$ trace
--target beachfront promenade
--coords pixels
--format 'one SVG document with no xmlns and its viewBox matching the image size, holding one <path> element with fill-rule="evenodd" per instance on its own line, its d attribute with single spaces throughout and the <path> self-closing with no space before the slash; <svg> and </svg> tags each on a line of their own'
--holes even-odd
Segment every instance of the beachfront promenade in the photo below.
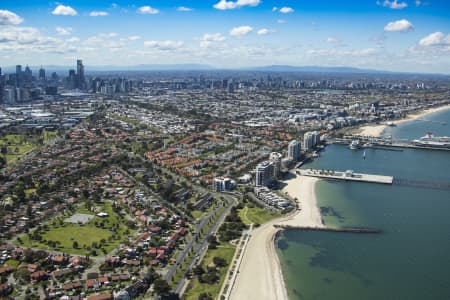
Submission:
<svg viewBox="0 0 450 300">
<path fill-rule="evenodd" d="M 327 170 L 305 169 L 299 169 L 295 171 L 298 175 L 328 179 L 365 182 L 387 184 L 393 184 L 393 176 L 376 175 L 372 174 L 355 173 L 350 170 L 344 171 L 346 172 L 340 171 Z"/>
</svg>

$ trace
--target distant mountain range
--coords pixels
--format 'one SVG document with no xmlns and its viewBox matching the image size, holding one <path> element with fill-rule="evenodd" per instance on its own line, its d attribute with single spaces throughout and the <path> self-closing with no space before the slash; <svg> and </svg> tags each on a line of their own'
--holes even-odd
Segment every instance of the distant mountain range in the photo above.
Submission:
<svg viewBox="0 0 450 300">
<path fill-rule="evenodd" d="M 118 71 L 123 72 L 132 71 L 130 72 L 157 71 L 242 71 L 265 72 L 283 72 L 316 73 L 329 73 L 352 74 L 420 74 L 422 73 L 402 72 L 397 72 L 381 70 L 365 69 L 344 66 L 336 67 L 308 66 L 274 65 L 253 67 L 231 68 L 219 68 L 205 64 L 141 64 L 139 65 L 125 66 L 103 65 L 105 66 L 85 65 L 86 73 L 94 72 Z M 70 69 L 76 69 L 76 65 L 71 66 L 43 65 L 49 75 L 50 72 L 65 73 Z M 3 68 L 3 73 L 11 73 L 15 72 L 15 66 L 8 66 Z M 36 74 L 40 66 L 29 66 Z M 428 74 L 431 75 L 441 75 L 439 74 Z M 22 69 L 26 68 L 23 64 Z"/>
<path fill-rule="evenodd" d="M 271 65 L 269 66 L 263 66 L 259 67 L 249 68 L 249 70 L 261 71 L 270 72 L 305 72 L 316 73 L 314 72 L 321 73 L 395 73 L 393 72 L 380 70 L 364 69 L 357 68 L 351 67 L 332 67 L 310 66 L 301 66 L 279 65 Z"/>
</svg>

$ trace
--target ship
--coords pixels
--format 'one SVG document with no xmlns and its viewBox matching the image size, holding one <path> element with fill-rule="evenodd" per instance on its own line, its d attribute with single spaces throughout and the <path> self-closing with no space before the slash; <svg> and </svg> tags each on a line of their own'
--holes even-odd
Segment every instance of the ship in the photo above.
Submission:
<svg viewBox="0 0 450 300">
<path fill-rule="evenodd" d="M 349 146 L 349 147 L 351 150 L 355 150 L 360 148 L 360 144 L 359 140 L 353 140 Z"/>
<path fill-rule="evenodd" d="M 445 136 L 441 137 L 435 136 L 430 132 L 429 131 L 426 135 L 418 139 L 412 141 L 413 145 L 422 147 L 441 148 L 450 149 L 450 137 Z"/>
</svg>

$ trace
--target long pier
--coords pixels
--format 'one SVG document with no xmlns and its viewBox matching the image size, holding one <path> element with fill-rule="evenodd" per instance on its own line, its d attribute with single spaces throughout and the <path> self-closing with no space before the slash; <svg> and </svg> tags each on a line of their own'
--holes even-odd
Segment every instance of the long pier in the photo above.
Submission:
<svg viewBox="0 0 450 300">
<path fill-rule="evenodd" d="M 450 147 L 443 147 L 423 146 L 414 144 L 410 141 L 398 140 L 393 140 L 390 138 L 365 136 L 357 135 L 347 136 L 343 138 L 337 138 L 329 141 L 329 143 L 338 144 L 349 145 L 352 141 L 356 139 L 363 143 L 362 148 L 369 148 L 386 150 L 390 150 L 399 151 L 405 148 L 427 150 L 450 151 Z"/>
<path fill-rule="evenodd" d="M 297 169 L 296 172 L 298 174 L 304 176 L 314 177 L 326 179 L 331 179 L 351 181 L 365 182 L 385 184 L 392 184 L 394 179 L 393 176 L 376 175 L 372 174 L 355 173 L 350 170 L 344 171 L 346 172 L 340 171 L 327 170 L 305 169 Z"/>
<path fill-rule="evenodd" d="M 340 228 L 326 227 L 308 227 L 300 226 L 284 225 L 280 225 L 277 224 L 273 225 L 275 228 L 288 229 L 293 229 L 307 231 L 320 231 L 333 232 L 354 233 L 378 234 L 384 232 L 380 229 L 364 228 L 352 228 L 344 227 Z"/>
</svg>

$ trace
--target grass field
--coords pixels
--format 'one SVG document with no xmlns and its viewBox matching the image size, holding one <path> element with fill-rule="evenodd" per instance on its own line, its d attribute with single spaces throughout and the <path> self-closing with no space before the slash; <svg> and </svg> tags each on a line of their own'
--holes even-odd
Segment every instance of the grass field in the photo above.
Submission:
<svg viewBox="0 0 450 300">
<path fill-rule="evenodd" d="M 3 264 L 6 264 L 13 268 L 14 270 L 19 266 L 20 262 L 21 261 L 10 259 L 4 262 L 6 263 Z"/>
<path fill-rule="evenodd" d="M 103 249 L 107 252 L 111 251 L 121 242 L 122 238 L 125 234 L 127 227 L 119 216 L 113 212 L 112 208 L 110 203 L 105 203 L 103 207 L 102 211 L 108 213 L 108 217 L 102 218 L 96 217 L 83 225 L 71 223 L 63 223 L 62 225 L 57 221 L 53 221 L 48 224 L 49 230 L 42 233 L 42 241 L 37 241 L 31 240 L 28 235 L 21 235 L 22 246 L 39 248 L 47 250 L 54 250 L 66 252 L 73 254 L 87 254 L 92 255 L 91 251 L 95 249 L 98 255 L 103 255 Z M 76 213 L 93 213 L 88 211 L 84 208 L 80 208 Z M 43 241 L 53 241 L 57 243 L 57 248 L 48 245 L 48 242 Z M 93 248 L 93 242 L 99 245 L 103 239 L 105 241 L 101 247 Z M 78 248 L 73 247 L 75 240 L 78 244 Z M 130 230 L 128 236 L 133 234 L 134 230 Z M 116 233 L 112 230 L 118 225 Z M 103 226 L 99 225 L 103 222 Z"/>
<path fill-rule="evenodd" d="M 220 279 L 218 283 L 212 284 L 203 284 L 199 282 L 197 278 L 192 280 L 192 284 L 188 291 L 186 292 L 185 297 L 186 300 L 197 300 L 199 295 L 202 293 L 207 293 L 211 295 L 215 299 L 218 295 L 220 291 L 222 285 L 225 279 L 226 274 L 229 267 L 235 251 L 236 247 L 226 243 L 222 243 L 215 249 L 208 250 L 207 254 L 203 260 L 202 265 L 204 268 L 212 262 L 214 257 L 219 257 L 224 258 L 227 262 L 227 266 L 220 269 Z"/>
<path fill-rule="evenodd" d="M 206 214 L 207 213 L 202 211 L 196 210 L 192 210 L 194 211 L 191 211 L 192 216 L 194 219 L 198 219 L 204 217 Z"/>
<path fill-rule="evenodd" d="M 53 138 L 57 135 L 57 131 L 45 131 L 40 135 L 30 136 L 22 134 L 10 134 L 0 137 L 0 146 L 7 145 L 7 154 L 0 154 L 0 156 L 4 156 L 7 162 L 8 163 L 16 161 L 25 154 L 39 146 L 39 140 L 45 143 Z"/>
<path fill-rule="evenodd" d="M 252 223 L 257 224 L 262 224 L 267 222 L 273 219 L 281 216 L 281 213 L 273 213 L 259 207 L 255 207 L 245 206 L 244 208 L 240 209 L 239 210 L 239 215 L 244 223 L 248 225 Z"/>
</svg>

